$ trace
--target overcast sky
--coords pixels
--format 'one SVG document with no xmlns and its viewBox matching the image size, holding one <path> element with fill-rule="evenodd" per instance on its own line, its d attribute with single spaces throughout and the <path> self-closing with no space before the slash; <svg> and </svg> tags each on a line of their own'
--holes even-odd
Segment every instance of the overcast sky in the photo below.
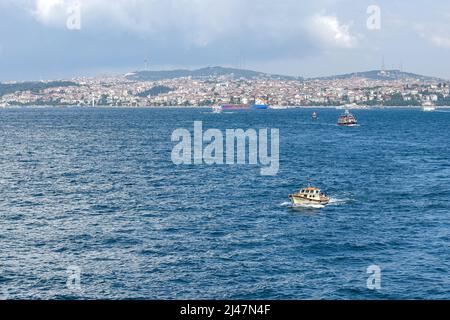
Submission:
<svg viewBox="0 0 450 320">
<path fill-rule="evenodd" d="M 221 65 L 275 73 L 310 77 L 376 69 L 381 68 L 383 55 L 386 67 L 413 72 L 450 79 L 450 0 L 384 0 L 380 1 L 352 0 L 103 0 L 0 0 L 0 80 L 31 80 L 69 78 L 76 76 L 135 71 L 144 68 L 144 60 L 148 59 L 150 69 L 190 68 Z M 381 10 L 380 30 L 372 22 L 369 29 L 366 22 L 372 15 L 366 12 L 370 5 L 377 5 Z"/>
</svg>

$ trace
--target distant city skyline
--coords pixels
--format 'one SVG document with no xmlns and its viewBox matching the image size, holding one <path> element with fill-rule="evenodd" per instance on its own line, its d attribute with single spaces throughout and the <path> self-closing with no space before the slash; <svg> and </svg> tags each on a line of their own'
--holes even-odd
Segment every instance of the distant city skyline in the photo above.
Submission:
<svg viewBox="0 0 450 320">
<path fill-rule="evenodd" d="M 0 81 L 13 81 L 57 79 L 68 79 L 81 76 L 93 76 L 105 73 L 124 73 L 146 69 L 193 69 L 209 66 L 221 66 L 247 69 L 276 74 L 309 77 L 316 77 L 381 69 L 384 63 L 385 69 L 396 69 L 424 75 L 450 79 L 450 66 L 447 59 L 450 49 L 450 3 L 442 0 L 433 1 L 433 6 L 421 0 L 370 1 L 328 0 L 307 1 L 287 0 L 280 1 L 204 0 L 155 0 L 151 1 L 101 0 L 0 0 Z"/>
</svg>

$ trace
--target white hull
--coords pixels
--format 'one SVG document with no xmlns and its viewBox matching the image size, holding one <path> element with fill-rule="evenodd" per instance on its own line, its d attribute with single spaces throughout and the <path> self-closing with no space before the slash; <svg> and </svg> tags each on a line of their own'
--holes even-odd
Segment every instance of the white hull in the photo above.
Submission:
<svg viewBox="0 0 450 320">
<path fill-rule="evenodd" d="M 295 205 L 324 205 L 328 204 L 330 200 L 320 200 L 308 199 L 303 197 L 299 197 L 294 195 L 295 196 L 291 196 L 291 202 Z"/>
<path fill-rule="evenodd" d="M 282 110 L 289 109 L 289 107 L 285 106 L 269 106 L 269 109 L 278 110 Z"/>
<path fill-rule="evenodd" d="M 219 114 L 223 112 L 223 109 L 219 106 L 213 106 L 212 108 L 212 112 L 216 114 Z"/>
<path fill-rule="evenodd" d="M 433 103 L 428 101 L 422 104 L 422 111 L 425 112 L 431 112 L 436 111 L 436 105 Z"/>
</svg>

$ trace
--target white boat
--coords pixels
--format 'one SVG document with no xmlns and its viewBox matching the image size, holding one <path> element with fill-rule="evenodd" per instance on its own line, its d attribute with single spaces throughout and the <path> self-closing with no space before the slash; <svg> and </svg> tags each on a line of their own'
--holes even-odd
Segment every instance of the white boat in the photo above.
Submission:
<svg viewBox="0 0 450 320">
<path fill-rule="evenodd" d="M 310 205 L 312 204 L 325 205 L 329 204 L 331 199 L 323 193 L 322 193 L 320 189 L 312 187 L 309 187 L 302 189 L 297 193 L 289 195 L 289 199 L 290 199 L 293 205 Z"/>
<path fill-rule="evenodd" d="M 427 112 L 431 112 L 436 111 L 436 105 L 429 101 L 422 103 L 422 111 Z"/>
<path fill-rule="evenodd" d="M 343 110 L 356 109 L 360 107 L 355 103 L 350 103 L 348 104 L 347 104 L 339 106 L 336 107 L 337 110 Z"/>
<path fill-rule="evenodd" d="M 365 109 L 370 109 L 370 107 L 366 105 L 360 105 L 356 103 L 350 103 L 341 106 L 337 106 L 336 109 L 339 110 L 349 110 L 354 109 L 358 110 Z"/>
<path fill-rule="evenodd" d="M 218 114 L 222 113 L 223 111 L 222 107 L 219 105 L 214 105 L 216 106 L 212 106 L 212 112 Z"/>
<path fill-rule="evenodd" d="M 275 105 L 271 105 L 270 104 L 269 109 L 280 110 L 284 110 L 290 108 L 287 106 Z"/>
</svg>

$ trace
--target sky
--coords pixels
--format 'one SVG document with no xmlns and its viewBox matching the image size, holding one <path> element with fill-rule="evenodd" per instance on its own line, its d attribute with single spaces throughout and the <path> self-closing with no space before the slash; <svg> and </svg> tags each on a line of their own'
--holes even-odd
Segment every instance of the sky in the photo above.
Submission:
<svg viewBox="0 0 450 320">
<path fill-rule="evenodd" d="M 450 1 L 446 0 L 310 0 L 127 0 L 0 0 L 0 81 L 47 80 L 130 72 L 145 69 L 146 62 L 150 70 L 182 68 L 191 69 L 209 66 L 237 67 L 278 74 L 312 77 L 380 69 L 384 60 L 386 69 L 396 69 L 450 79 Z"/>
</svg>

